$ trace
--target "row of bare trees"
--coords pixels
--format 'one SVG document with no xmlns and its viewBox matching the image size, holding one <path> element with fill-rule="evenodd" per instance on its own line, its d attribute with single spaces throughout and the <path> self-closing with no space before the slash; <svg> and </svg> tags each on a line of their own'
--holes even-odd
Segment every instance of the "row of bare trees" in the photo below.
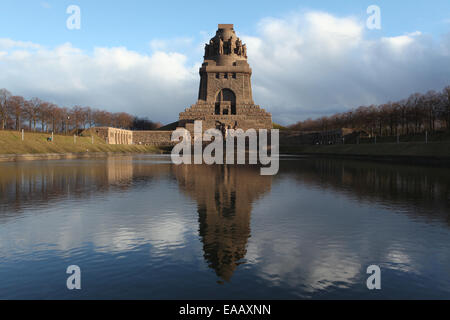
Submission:
<svg viewBox="0 0 450 320">
<path fill-rule="evenodd" d="M 116 113 L 95 109 L 88 107 L 75 106 L 71 108 L 64 107 L 60 107 L 56 104 L 44 101 L 38 98 L 34 98 L 27 100 L 21 96 L 15 96 L 5 89 L 0 89 L 0 130 L 23 130 L 61 133 L 78 132 L 81 130 L 96 126 L 106 126 L 127 129 L 134 129 L 137 120 L 140 124 L 143 120 L 148 126 L 156 129 L 157 125 L 146 119 L 142 120 L 124 112 Z"/>
<path fill-rule="evenodd" d="M 336 130 L 342 128 L 348 128 L 364 130 L 371 136 L 382 136 L 409 135 L 420 134 L 426 131 L 431 132 L 450 130 L 450 85 L 440 92 L 430 91 L 425 94 L 415 93 L 408 98 L 397 102 L 390 102 L 380 105 L 362 106 L 344 113 L 335 114 L 331 116 L 319 118 L 314 120 L 310 119 L 292 125 L 289 129 L 306 132 L 315 131 L 327 131 Z"/>
</svg>

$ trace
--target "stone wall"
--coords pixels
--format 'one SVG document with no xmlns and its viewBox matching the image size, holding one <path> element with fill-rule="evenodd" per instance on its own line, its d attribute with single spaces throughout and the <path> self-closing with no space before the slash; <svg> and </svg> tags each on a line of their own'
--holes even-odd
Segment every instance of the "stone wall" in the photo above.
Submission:
<svg viewBox="0 0 450 320">
<path fill-rule="evenodd" d="M 133 131 L 133 140 L 134 144 L 143 145 L 166 146 L 175 144 L 171 142 L 172 131 Z"/>
<path fill-rule="evenodd" d="M 108 143 L 109 131 L 110 128 L 106 127 L 97 127 L 90 129 L 90 132 L 92 132 L 92 131 L 96 134 L 107 143 Z"/>
<path fill-rule="evenodd" d="M 215 103 L 217 95 L 222 89 L 230 89 L 236 94 L 236 104 L 253 104 L 251 81 L 252 70 L 246 61 L 238 61 L 235 66 L 216 66 L 214 61 L 209 61 L 204 64 L 200 71 L 201 77 L 201 83 L 199 95 L 199 101 L 203 101 L 209 103 Z"/>
<path fill-rule="evenodd" d="M 266 113 L 264 109 L 257 109 L 258 114 L 250 115 L 211 115 L 207 116 L 201 115 L 196 115 L 196 109 L 195 107 L 180 115 L 179 126 L 185 128 L 193 134 L 194 120 L 202 120 L 203 131 L 210 129 L 220 129 L 220 125 L 234 129 L 242 129 L 245 131 L 249 129 L 253 129 L 257 130 L 262 129 L 271 129 L 273 125 L 271 115 Z"/>
</svg>

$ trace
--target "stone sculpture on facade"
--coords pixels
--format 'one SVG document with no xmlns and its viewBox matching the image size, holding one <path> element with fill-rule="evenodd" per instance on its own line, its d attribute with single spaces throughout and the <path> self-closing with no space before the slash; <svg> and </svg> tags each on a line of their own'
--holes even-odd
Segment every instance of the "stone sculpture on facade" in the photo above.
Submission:
<svg viewBox="0 0 450 320">
<path fill-rule="evenodd" d="M 243 44 L 241 40 L 233 34 L 231 37 L 227 38 L 224 37 L 219 30 L 215 37 L 210 40 L 209 44 L 205 44 L 205 59 L 209 58 L 213 58 L 214 56 L 221 55 L 235 55 L 241 57 L 247 58 L 246 53 L 246 48 Z M 223 26 L 233 26 L 231 25 L 220 25 Z"/>
</svg>

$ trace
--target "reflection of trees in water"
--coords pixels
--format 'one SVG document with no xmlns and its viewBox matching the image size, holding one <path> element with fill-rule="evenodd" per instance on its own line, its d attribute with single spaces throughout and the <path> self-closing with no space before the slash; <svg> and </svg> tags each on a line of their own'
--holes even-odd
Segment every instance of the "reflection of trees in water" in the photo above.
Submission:
<svg viewBox="0 0 450 320">
<path fill-rule="evenodd" d="M 409 214 L 419 215 L 428 218 L 442 218 L 450 223 L 450 170 L 446 168 L 439 168 L 423 166 L 415 166 L 335 159 L 307 159 L 300 162 L 296 161 L 285 161 L 281 167 L 280 176 L 286 175 L 295 178 L 305 184 L 322 189 L 331 189 L 335 191 L 342 192 L 357 200 L 389 206 L 393 206 Z"/>
<path fill-rule="evenodd" d="M 86 161 L 55 161 L 9 164 L 2 164 L 0 179 L 0 213 L 11 212 L 20 212 L 24 209 L 35 208 L 42 205 L 47 205 L 63 199 L 86 199 L 95 195 L 115 190 L 128 190 L 133 183 L 138 183 L 134 179 L 140 181 L 149 181 L 149 179 L 167 175 L 170 171 L 170 164 L 160 164 L 133 162 L 131 157 L 119 157 L 102 160 Z M 140 176 L 145 179 L 139 180 Z"/>
<path fill-rule="evenodd" d="M 244 166 L 179 166 L 174 168 L 175 175 L 182 189 L 198 202 L 199 226 L 199 233 L 202 239 L 205 259 L 214 270 L 219 277 L 226 281 L 230 280 L 236 268 L 246 256 L 247 242 L 250 235 L 250 217 L 253 203 L 259 197 L 270 190 L 272 178 L 260 176 L 258 169 Z"/>
<path fill-rule="evenodd" d="M 25 206 L 45 204 L 69 194 L 76 198 L 84 198 L 95 192 L 101 191 L 106 185 L 107 176 L 104 165 L 93 163 L 89 166 L 85 165 L 81 166 L 75 165 L 68 166 L 51 162 L 46 163 L 20 164 L 8 166 L 8 169 L 2 166 L 2 173 L 0 177 L 0 212 L 7 210 L 12 210 L 19 211 Z"/>
</svg>

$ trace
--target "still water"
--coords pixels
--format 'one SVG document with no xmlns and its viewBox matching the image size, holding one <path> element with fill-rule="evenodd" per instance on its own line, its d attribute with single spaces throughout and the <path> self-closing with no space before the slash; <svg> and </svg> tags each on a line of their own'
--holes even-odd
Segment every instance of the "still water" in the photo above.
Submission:
<svg viewBox="0 0 450 320">
<path fill-rule="evenodd" d="M 259 176 L 259 168 L 250 166 L 174 166 L 168 156 L 138 156 L 102 159 L 13 163 L 0 164 L 0 299 L 232 299 L 427 298 L 450 299 L 450 169 L 418 166 L 407 166 L 343 160 L 307 158 L 282 158 L 279 175 L 272 177 Z M 369 265 L 379 265 L 382 273 L 382 290 L 369 292 L 366 283 Z M 68 291 L 66 268 L 77 264 L 81 269 L 82 290 Z"/>
</svg>

